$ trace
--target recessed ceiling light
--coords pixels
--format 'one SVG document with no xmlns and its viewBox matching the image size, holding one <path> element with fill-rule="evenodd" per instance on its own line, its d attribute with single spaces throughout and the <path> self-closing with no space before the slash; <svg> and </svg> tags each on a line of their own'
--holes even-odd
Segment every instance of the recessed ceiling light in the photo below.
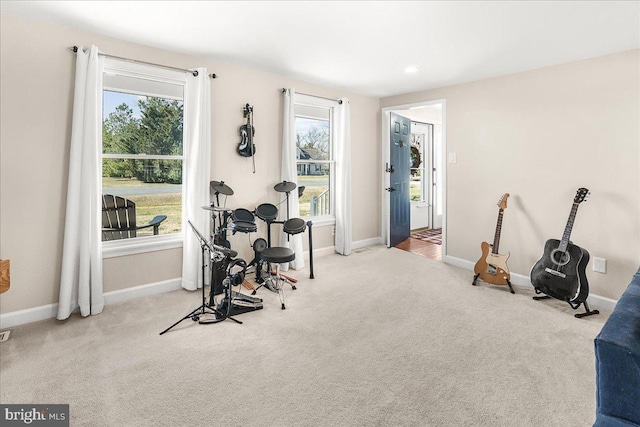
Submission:
<svg viewBox="0 0 640 427">
<path fill-rule="evenodd" d="M 417 67 L 413 66 L 410 66 L 404 69 L 405 73 L 407 73 L 412 74 L 417 72 L 418 71 Z"/>
</svg>

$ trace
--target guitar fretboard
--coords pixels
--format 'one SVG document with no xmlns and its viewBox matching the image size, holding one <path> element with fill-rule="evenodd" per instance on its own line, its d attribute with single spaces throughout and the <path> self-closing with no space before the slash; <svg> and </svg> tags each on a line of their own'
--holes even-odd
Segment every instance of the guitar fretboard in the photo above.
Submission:
<svg viewBox="0 0 640 427">
<path fill-rule="evenodd" d="M 493 254 L 498 254 L 499 252 L 499 244 L 501 232 L 502 223 L 504 210 L 503 209 L 499 209 L 497 222 L 492 251 Z"/>
<path fill-rule="evenodd" d="M 563 234 L 561 242 L 558 249 L 563 252 L 566 251 L 569 243 L 570 237 L 575 220 L 579 204 L 574 202 Z"/>
</svg>

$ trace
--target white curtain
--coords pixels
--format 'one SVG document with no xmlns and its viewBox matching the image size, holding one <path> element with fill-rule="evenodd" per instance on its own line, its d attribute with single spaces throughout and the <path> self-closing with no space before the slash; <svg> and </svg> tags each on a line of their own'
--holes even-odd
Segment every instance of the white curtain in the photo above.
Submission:
<svg viewBox="0 0 640 427">
<path fill-rule="evenodd" d="M 340 103 L 335 109 L 335 133 L 336 137 L 335 144 L 335 194 L 336 205 L 335 210 L 336 223 L 335 232 L 335 249 L 337 253 L 348 256 L 351 252 L 352 230 L 351 212 L 352 208 L 351 203 L 351 143 L 350 120 L 350 110 L 348 98 L 342 98 Z"/>
<path fill-rule="evenodd" d="M 209 204 L 209 199 L 211 132 L 211 107 L 210 82 L 206 69 L 198 67 L 198 76 L 187 75 L 184 104 L 184 123 L 186 159 L 186 174 L 183 184 L 185 188 L 185 196 L 183 204 L 183 216 L 185 220 L 183 226 L 183 254 L 182 287 L 189 290 L 195 290 L 203 285 L 201 274 L 201 247 L 197 238 L 187 222 L 188 219 L 206 238 L 209 219 L 208 212 L 201 207 Z"/>
<path fill-rule="evenodd" d="M 296 146 L 295 115 L 295 88 L 285 89 L 283 104 L 283 133 L 282 160 L 281 179 L 285 181 L 297 183 Z M 287 270 L 289 266 L 294 269 L 299 270 L 305 267 L 302 238 L 302 233 L 290 236 L 283 232 L 280 233 L 280 246 L 293 248 L 295 255 L 295 259 L 287 265 L 283 265 L 283 269 Z M 298 193 L 297 189 L 290 193 L 289 202 L 289 218 L 295 218 L 299 217 L 299 208 Z"/>
<path fill-rule="evenodd" d="M 101 217 L 101 192 L 102 112 L 102 82 L 104 57 L 100 56 L 97 46 L 92 46 L 86 53 L 81 47 L 77 53 L 73 111 L 65 224 L 59 299 L 57 319 L 66 319 L 79 306 L 82 317 L 98 314 L 104 309 L 102 270 Z"/>
</svg>

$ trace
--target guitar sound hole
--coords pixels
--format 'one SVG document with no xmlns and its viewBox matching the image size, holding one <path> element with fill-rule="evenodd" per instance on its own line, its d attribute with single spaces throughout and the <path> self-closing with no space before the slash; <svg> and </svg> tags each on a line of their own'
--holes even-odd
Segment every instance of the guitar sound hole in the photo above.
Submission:
<svg viewBox="0 0 640 427">
<path fill-rule="evenodd" d="M 562 266 L 567 264 L 570 260 L 570 256 L 568 252 L 564 252 L 559 250 L 560 249 L 556 249 L 552 251 L 551 256 L 551 260 L 556 264 Z"/>
</svg>

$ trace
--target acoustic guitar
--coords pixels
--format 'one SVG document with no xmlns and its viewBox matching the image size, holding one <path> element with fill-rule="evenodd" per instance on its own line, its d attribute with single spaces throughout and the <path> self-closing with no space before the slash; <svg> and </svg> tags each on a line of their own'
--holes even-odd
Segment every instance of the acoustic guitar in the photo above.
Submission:
<svg viewBox="0 0 640 427">
<path fill-rule="evenodd" d="M 510 274 L 507 265 L 507 261 L 510 255 L 509 253 L 503 254 L 499 254 L 499 245 L 504 211 L 507 207 L 507 200 L 510 193 L 505 193 L 498 202 L 499 210 L 493 245 L 483 241 L 481 245 L 482 255 L 475 265 L 474 270 L 475 275 L 472 284 L 476 286 L 476 280 L 479 278 L 485 282 L 496 285 L 508 285 L 511 293 L 515 293 L 510 282 Z"/>
<path fill-rule="evenodd" d="M 569 303 L 576 310 L 582 302 L 588 312 L 582 315 L 575 315 L 580 318 L 584 315 L 596 314 L 597 310 L 589 310 L 586 300 L 588 296 L 589 289 L 585 271 L 590 257 L 588 251 L 572 243 L 570 237 L 579 205 L 585 200 L 590 191 L 585 188 L 579 188 L 574 198 L 572 208 L 561 240 L 550 239 L 545 242 L 543 256 L 535 263 L 530 272 L 530 280 L 537 294 L 543 293 L 548 297 L 552 297 Z M 533 297 L 537 300 L 545 297 Z"/>
</svg>

